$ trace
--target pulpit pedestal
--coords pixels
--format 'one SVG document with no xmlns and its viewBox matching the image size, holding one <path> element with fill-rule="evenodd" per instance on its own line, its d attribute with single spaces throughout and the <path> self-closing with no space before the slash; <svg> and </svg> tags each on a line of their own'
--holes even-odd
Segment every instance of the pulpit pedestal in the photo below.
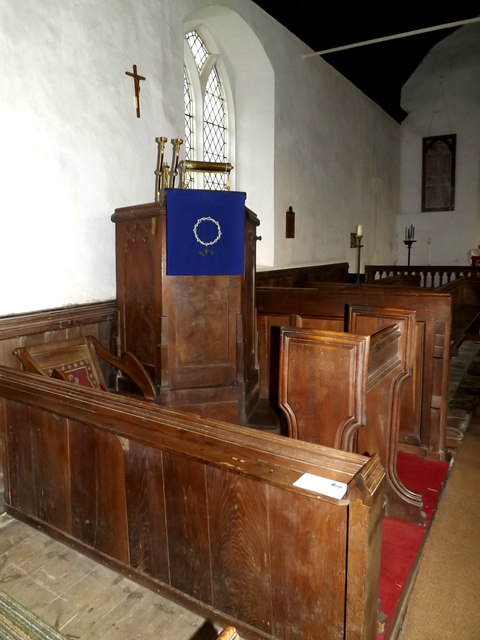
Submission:
<svg viewBox="0 0 480 640">
<path fill-rule="evenodd" d="M 246 424 L 259 401 L 259 383 L 256 342 L 255 296 L 256 228 L 259 223 L 255 214 L 246 208 L 244 234 L 244 275 L 167 275 L 166 207 L 164 203 L 150 203 L 116 209 L 112 217 L 116 230 L 116 278 L 119 319 L 119 349 L 133 351 L 149 372 L 159 391 L 159 402 L 164 405 L 239 424 Z"/>
</svg>

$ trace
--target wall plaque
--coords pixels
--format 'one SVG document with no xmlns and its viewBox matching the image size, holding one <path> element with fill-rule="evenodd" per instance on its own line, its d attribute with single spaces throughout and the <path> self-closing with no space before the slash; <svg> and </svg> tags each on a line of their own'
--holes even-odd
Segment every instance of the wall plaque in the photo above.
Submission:
<svg viewBox="0 0 480 640">
<path fill-rule="evenodd" d="M 455 168 L 456 146 L 456 134 L 427 137 L 423 138 L 422 161 L 422 212 L 441 211 L 453 211 L 455 207 Z"/>
</svg>

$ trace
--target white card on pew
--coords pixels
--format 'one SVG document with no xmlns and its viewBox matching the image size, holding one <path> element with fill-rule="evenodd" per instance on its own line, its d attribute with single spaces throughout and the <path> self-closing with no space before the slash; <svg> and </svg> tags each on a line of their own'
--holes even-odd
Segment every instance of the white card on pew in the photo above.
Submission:
<svg viewBox="0 0 480 640">
<path fill-rule="evenodd" d="M 304 473 L 298 480 L 293 483 L 294 485 L 316 493 L 339 499 L 343 498 L 347 490 L 347 484 L 343 483 L 319 476 L 307 473 Z"/>
</svg>

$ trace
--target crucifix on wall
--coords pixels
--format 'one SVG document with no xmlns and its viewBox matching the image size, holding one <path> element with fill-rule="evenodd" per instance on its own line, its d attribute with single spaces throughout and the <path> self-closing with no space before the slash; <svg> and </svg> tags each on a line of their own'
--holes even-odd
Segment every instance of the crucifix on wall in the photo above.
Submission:
<svg viewBox="0 0 480 640">
<path fill-rule="evenodd" d="M 145 77 L 138 75 L 137 71 L 137 67 L 134 63 L 133 68 L 133 73 L 126 70 L 125 74 L 133 78 L 134 80 L 134 90 L 135 94 L 134 98 L 135 102 L 135 106 L 137 118 L 140 118 L 140 104 L 139 100 L 140 92 L 140 82 L 141 80 L 145 81 L 146 79 Z"/>
</svg>

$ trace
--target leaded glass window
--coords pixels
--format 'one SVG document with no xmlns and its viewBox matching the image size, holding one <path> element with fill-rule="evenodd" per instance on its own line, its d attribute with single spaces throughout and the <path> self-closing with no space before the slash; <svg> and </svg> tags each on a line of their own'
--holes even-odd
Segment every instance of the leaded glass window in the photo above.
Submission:
<svg viewBox="0 0 480 640">
<path fill-rule="evenodd" d="M 204 87 L 203 93 L 199 98 L 203 106 L 201 122 L 196 122 L 194 114 L 194 104 L 193 85 L 189 78 L 187 68 L 184 75 L 185 113 L 185 147 L 186 159 L 200 159 L 195 157 L 195 150 L 199 148 L 200 140 L 196 137 L 200 135 L 203 148 L 203 161 L 228 163 L 228 134 L 226 101 L 218 68 L 216 63 L 210 66 L 206 63 L 212 55 L 197 31 L 191 31 L 185 35 L 199 75 L 199 86 Z M 221 190 L 226 189 L 227 179 L 226 174 L 212 173 L 204 173 L 202 186 L 206 189 Z M 188 175 L 188 186 L 193 187 L 194 181 L 192 175 Z"/>
<path fill-rule="evenodd" d="M 184 138 L 185 150 L 185 157 L 187 160 L 194 159 L 194 136 L 195 130 L 194 107 L 192 87 L 186 66 L 184 66 L 184 96 L 185 130 Z M 187 187 L 193 188 L 193 177 L 191 173 L 187 173 Z"/>
</svg>

